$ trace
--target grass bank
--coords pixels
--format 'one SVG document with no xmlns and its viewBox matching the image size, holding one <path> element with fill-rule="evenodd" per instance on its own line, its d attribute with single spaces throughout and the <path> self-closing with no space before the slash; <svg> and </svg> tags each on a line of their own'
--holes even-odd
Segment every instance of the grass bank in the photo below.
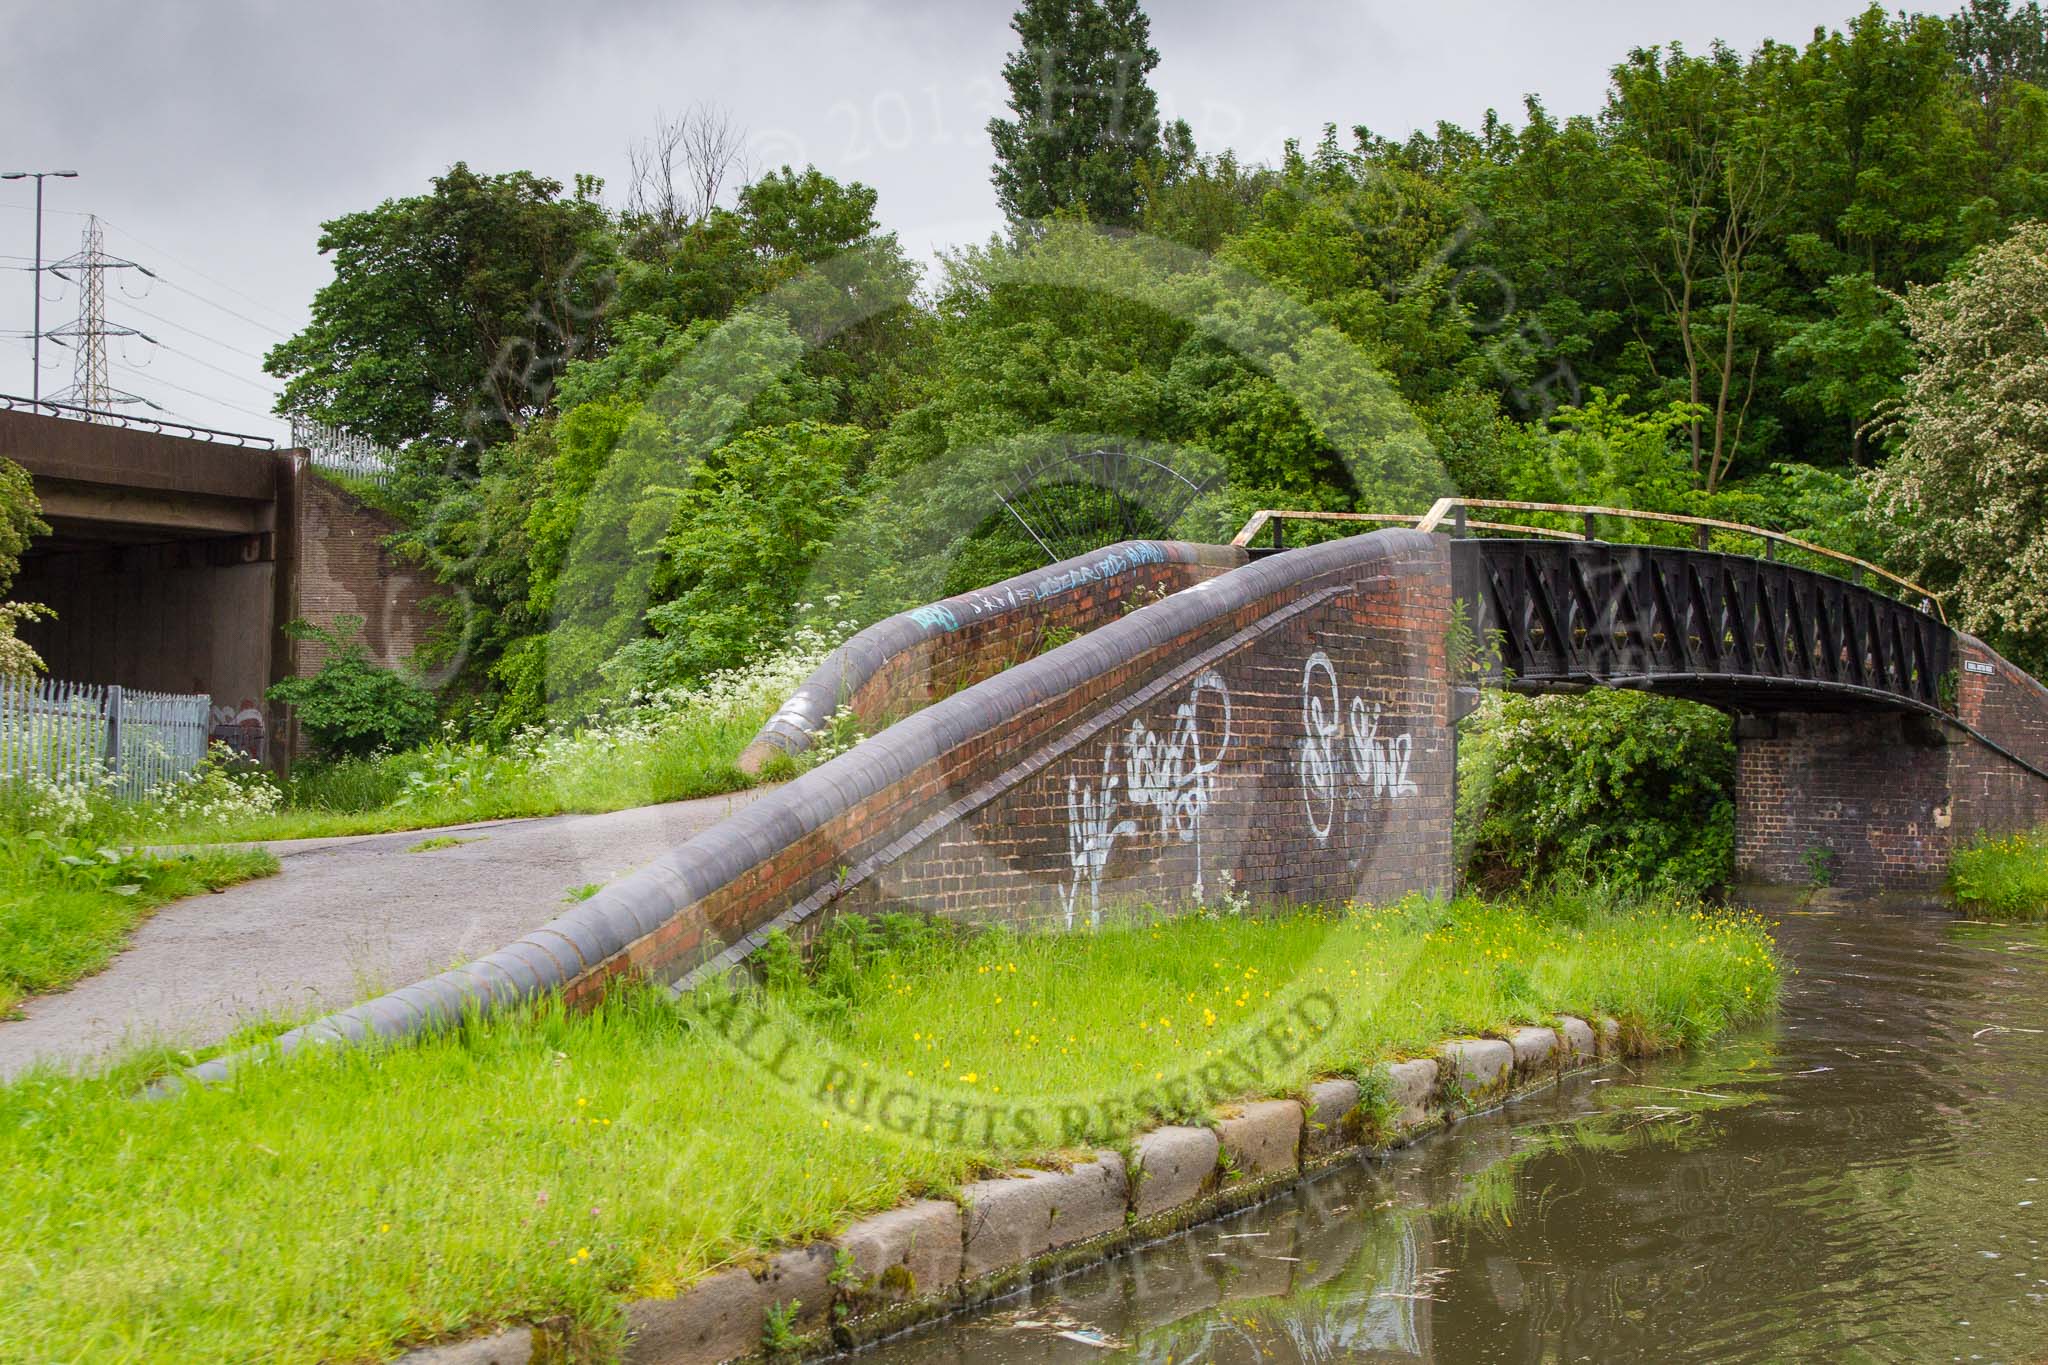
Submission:
<svg viewBox="0 0 2048 1365">
<path fill-rule="evenodd" d="M 1998 837 L 1980 836 L 1952 856 L 1949 887 L 1960 909 L 1975 918 L 2015 921 L 2048 920 L 2048 828 L 2031 832 Z"/>
<path fill-rule="evenodd" d="M 695 687 L 635 696 L 612 710 L 571 725 L 527 729 L 498 744 L 449 735 L 405 752 L 300 764 L 282 786 L 261 771 L 217 771 L 167 795 L 146 818 L 159 841 L 174 842 L 254 841 L 419 829 L 494 819 L 608 811 L 725 793 L 751 784 L 734 763 L 761 726 L 821 659 L 824 643 L 807 635 L 800 643 L 743 671 L 714 677 Z"/>
<path fill-rule="evenodd" d="M 1128 924 L 1079 935 L 944 934 L 908 921 L 845 921 L 806 965 L 771 951 L 766 990 L 702 993 L 678 1008 L 657 991 L 623 991 L 594 1014 L 570 1018 L 552 1003 L 400 1047 L 319 1054 L 244 1070 L 233 1084 L 144 1104 L 132 1098 L 148 1059 L 86 1081 L 36 1073 L 0 1089 L 0 1280 L 0 1357 L 323 1360 L 387 1357 L 403 1344 L 511 1321 L 570 1315 L 600 1344 L 616 1339 L 624 1300 L 669 1291 L 756 1250 L 826 1234 L 859 1216 L 1082 1140 L 1112 1145 L 1156 1121 L 1206 1117 L 1219 1100 L 1284 1093 L 1318 1074 L 1354 1072 L 1453 1035 L 1576 1013 L 1614 1013 L 1646 1041 L 1687 1043 L 1763 1014 L 1775 999 L 1778 966 L 1759 920 L 1681 905 L 1618 907 L 1559 897 L 1532 904 L 1406 902 L 1398 907 Z M 1049 1118 L 1036 1137 L 1018 1122 L 929 1133 L 866 1104 L 872 1081 L 909 1090 L 920 1104 L 1035 1106 Z M 1257 1064 L 1177 1097 L 1171 1081 L 1238 1056 L 1261 1039 L 1288 1039 Z M 1083 1115 L 1071 1133 L 1050 1117 L 1063 1104 Z"/>
<path fill-rule="evenodd" d="M 16 1016 L 23 997 L 59 990 L 100 969 L 124 946 L 134 927 L 160 905 L 278 871 L 276 858 L 262 851 L 202 850 L 188 856 L 163 857 L 102 846 L 93 839 L 52 835 L 48 830 L 11 827 L 0 850 L 0 1020 Z"/>
</svg>

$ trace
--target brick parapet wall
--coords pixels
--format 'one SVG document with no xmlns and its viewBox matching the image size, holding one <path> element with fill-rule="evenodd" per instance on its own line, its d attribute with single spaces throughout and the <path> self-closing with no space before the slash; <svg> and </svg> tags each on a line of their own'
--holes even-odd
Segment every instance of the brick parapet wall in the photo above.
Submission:
<svg viewBox="0 0 2048 1365">
<path fill-rule="evenodd" d="M 1085 634 L 1139 606 L 1245 564 L 1247 555 L 1235 547 L 1159 541 L 1124 542 L 892 617 L 861 632 L 826 659 L 764 727 L 738 761 L 743 770 L 756 773 L 773 754 L 802 752 L 836 709 L 848 706 L 867 732 L 878 730 L 931 703 L 1036 655 L 1063 633 Z"/>
<path fill-rule="evenodd" d="M 2048 689 L 1972 636 L 1958 634 L 1957 715 L 1976 732 L 2037 770 L 2048 771 Z M 2034 827 L 2048 821 L 2048 780 L 1981 744 L 1958 745 L 1952 753 L 1951 782 L 1957 828 L 1971 835 L 1980 832 L 2001 833 Z"/>
</svg>

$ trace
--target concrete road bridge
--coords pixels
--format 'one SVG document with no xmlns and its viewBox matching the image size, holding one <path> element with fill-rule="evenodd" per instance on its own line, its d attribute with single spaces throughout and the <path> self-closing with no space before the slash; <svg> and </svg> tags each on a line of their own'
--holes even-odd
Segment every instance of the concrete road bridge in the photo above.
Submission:
<svg viewBox="0 0 2048 1365">
<path fill-rule="evenodd" d="M 381 663 L 398 663 L 417 647 L 432 623 L 423 606 L 434 593 L 429 579 L 391 557 L 384 543 L 397 524 L 313 471 L 308 451 L 274 449 L 268 440 L 166 422 L 148 422 L 0 396 L 0 455 L 28 470 L 51 532 L 30 544 L 10 597 L 53 607 L 56 617 L 21 629 L 56 678 L 153 691 L 211 695 L 216 734 L 260 755 L 280 759 L 291 746 L 285 716 L 262 698 L 270 683 L 317 667 L 320 659 L 282 630 L 299 617 L 324 624 L 345 613 L 365 617 L 365 642 Z"/>
<path fill-rule="evenodd" d="M 1233 895 L 1266 902 L 1374 901 L 1452 888 L 1456 722 L 1488 685 L 1540 692 L 1628 686 L 1706 701 L 1737 717 L 1739 874 L 1745 881 L 1806 883 L 1820 855 L 1838 886 L 1870 895 L 1932 892 L 1957 841 L 2048 819 L 2048 691 L 1979 641 L 1950 627 L 1923 591 L 1876 568 L 1767 531 L 1647 514 L 1517 503 L 1520 511 L 1587 516 L 1584 533 L 1472 519 L 1501 505 L 1445 500 L 1424 517 L 1354 515 L 1341 520 L 1403 524 L 1293 549 L 1251 541 L 1307 514 L 1260 513 L 1231 546 L 1131 540 L 884 620 L 841 646 L 765 726 L 742 766 L 805 750 L 835 710 L 849 706 L 872 733 L 856 748 L 806 772 L 503 950 L 285 1035 L 284 1046 L 401 1034 L 552 989 L 588 1001 L 621 973 L 680 983 L 729 969 L 779 928 L 800 936 L 840 909 L 895 909 L 1052 928 L 1084 927 L 1120 904 L 1172 906 Z M 1693 548 L 1601 541 L 1607 519 L 1680 524 Z M 1773 550 L 1765 558 L 1698 547 L 1709 536 L 1754 538 Z M 1780 561 L 1781 548 L 1839 566 L 1849 579 Z"/>
</svg>

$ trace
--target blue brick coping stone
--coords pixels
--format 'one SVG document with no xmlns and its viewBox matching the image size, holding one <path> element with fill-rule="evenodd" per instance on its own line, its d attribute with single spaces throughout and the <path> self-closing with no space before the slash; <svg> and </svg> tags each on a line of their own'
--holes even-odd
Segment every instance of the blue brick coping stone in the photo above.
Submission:
<svg viewBox="0 0 2048 1365">
<path fill-rule="evenodd" d="M 738 767 L 752 775 L 775 753 L 803 753 L 839 706 L 853 698 L 894 659 L 961 628 L 1015 614 L 1039 612 L 1055 604 L 1069 592 L 1092 583 L 1109 582 L 1143 566 L 1162 563 L 1194 565 L 1220 570 L 1236 569 L 1249 561 L 1244 549 L 1233 546 L 1170 541 L 1124 541 L 960 595 L 894 615 L 863 630 L 833 651 L 764 725 L 739 758 Z"/>
</svg>

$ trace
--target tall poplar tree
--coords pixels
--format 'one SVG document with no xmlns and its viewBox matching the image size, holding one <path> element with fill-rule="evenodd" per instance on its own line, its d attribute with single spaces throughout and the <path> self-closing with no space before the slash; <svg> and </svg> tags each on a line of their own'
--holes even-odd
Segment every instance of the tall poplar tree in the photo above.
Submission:
<svg viewBox="0 0 2048 1365">
<path fill-rule="evenodd" d="M 1149 41 L 1149 21 L 1136 0 L 1027 0 L 1011 21 L 1021 43 L 1003 67 L 1014 118 L 995 118 L 987 125 L 997 153 L 992 175 L 1002 209 L 1015 224 L 1035 221 L 1060 210 L 1084 209 L 1093 221 L 1110 226 L 1130 226 L 1138 217 L 1147 163 L 1166 159 L 1171 149 L 1162 140 L 1157 98 L 1147 79 L 1160 57 Z M 1184 124 L 1175 124 L 1172 147 L 1185 151 L 1189 138 Z"/>
</svg>

